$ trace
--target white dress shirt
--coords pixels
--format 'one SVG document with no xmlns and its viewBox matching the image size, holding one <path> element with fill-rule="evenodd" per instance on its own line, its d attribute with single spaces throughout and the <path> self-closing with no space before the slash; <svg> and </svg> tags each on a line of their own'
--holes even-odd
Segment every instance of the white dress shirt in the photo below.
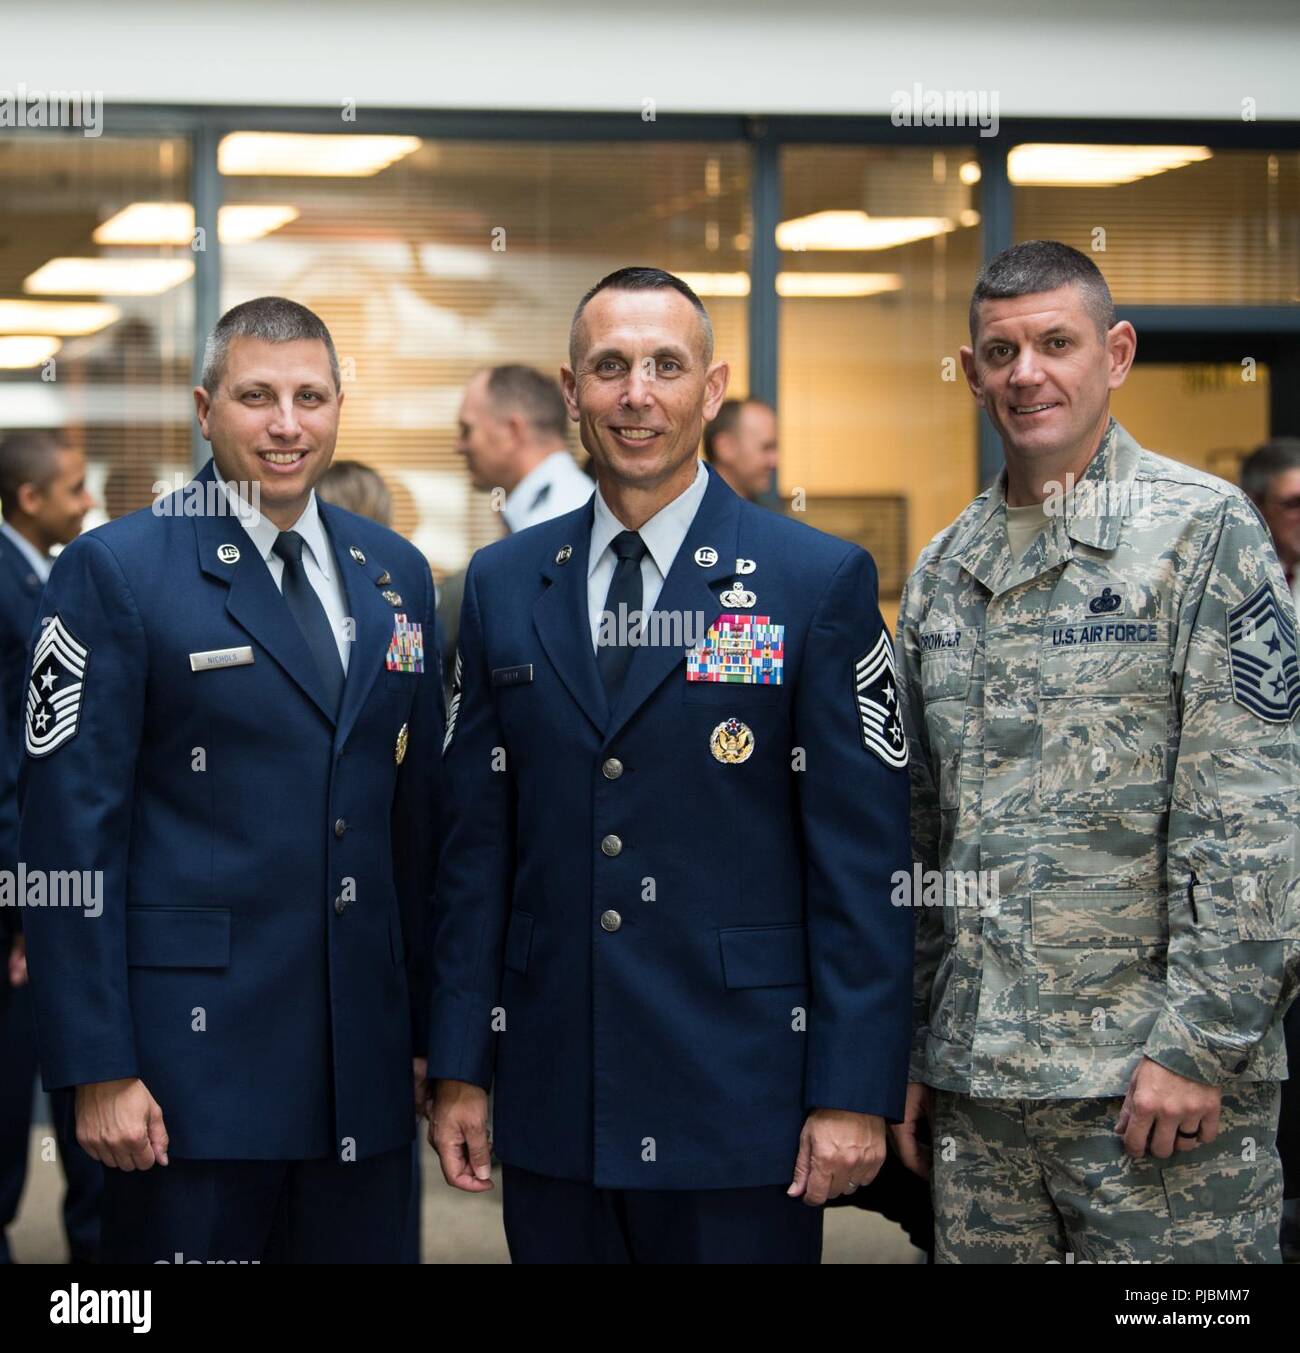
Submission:
<svg viewBox="0 0 1300 1353">
<path fill-rule="evenodd" d="M 577 465 L 567 450 L 559 450 L 549 455 L 523 477 L 508 495 L 502 508 L 502 516 L 509 531 L 513 533 L 577 509 L 586 503 L 593 491 L 593 482 Z"/>
<path fill-rule="evenodd" d="M 648 548 L 641 565 L 643 595 L 642 610 L 646 612 L 653 610 L 667 575 L 697 513 L 708 486 L 708 473 L 703 463 L 699 461 L 697 475 L 690 486 L 640 527 L 638 533 Z M 594 514 L 588 564 L 588 601 L 593 647 L 598 649 L 601 617 L 618 559 L 610 546 L 614 538 L 628 528 L 611 512 L 597 487 L 594 503 Z"/>
<path fill-rule="evenodd" d="M 351 637 L 346 597 L 326 531 L 320 517 L 314 489 L 304 510 L 290 529 L 298 533 L 304 541 L 303 559 L 304 573 L 323 606 L 336 640 L 345 676 L 348 669 Z M 235 515 L 266 564 L 277 587 L 281 590 L 285 562 L 272 551 L 281 529 L 248 504 L 222 477 L 214 461 L 213 465 L 215 478 L 231 503 Z"/>
<path fill-rule="evenodd" d="M 41 553 L 37 548 L 6 521 L 0 523 L 0 532 L 11 541 L 20 554 L 28 563 L 39 580 L 43 583 L 47 581 L 53 562 L 52 558 Z"/>
</svg>

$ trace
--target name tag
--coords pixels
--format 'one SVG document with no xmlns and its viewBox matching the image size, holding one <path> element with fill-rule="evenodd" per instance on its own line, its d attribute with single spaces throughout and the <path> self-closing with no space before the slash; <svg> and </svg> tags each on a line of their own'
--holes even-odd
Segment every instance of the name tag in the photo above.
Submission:
<svg viewBox="0 0 1300 1353">
<path fill-rule="evenodd" d="M 523 664 L 510 667 L 492 669 L 490 675 L 490 685 L 495 686 L 508 686 L 531 683 L 533 679 L 533 664 Z"/>
<path fill-rule="evenodd" d="M 195 672 L 253 664 L 254 656 L 251 646 L 238 647 L 193 653 L 189 655 L 191 670 Z"/>
</svg>

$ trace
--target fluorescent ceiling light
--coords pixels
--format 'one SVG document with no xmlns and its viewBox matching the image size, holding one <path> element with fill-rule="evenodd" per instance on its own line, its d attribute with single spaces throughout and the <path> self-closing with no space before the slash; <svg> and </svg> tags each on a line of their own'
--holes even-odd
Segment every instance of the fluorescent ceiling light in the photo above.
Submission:
<svg viewBox="0 0 1300 1353">
<path fill-rule="evenodd" d="M 23 369 L 38 366 L 59 351 L 63 342 L 57 337 L 33 335 L 0 336 L 0 369 Z"/>
<path fill-rule="evenodd" d="M 838 298 L 865 297 L 902 289 L 903 281 L 901 275 L 894 273 L 807 273 L 783 271 L 777 274 L 776 285 L 778 295 L 789 298 Z M 719 273 L 683 273 L 678 274 L 701 297 L 744 297 L 750 294 L 750 274 L 743 272 Z"/>
<path fill-rule="evenodd" d="M 236 132 L 225 136 L 218 147 L 218 168 L 223 175 L 252 175 L 330 177 L 360 177 L 374 175 L 422 146 L 419 137 L 253 132 Z"/>
<path fill-rule="evenodd" d="M 1213 153 L 1205 146 L 1088 145 L 1040 143 L 1026 143 L 1012 148 L 1008 155 L 1008 176 L 1016 186 L 1111 186 L 1128 183 L 1192 163 L 1208 160 Z"/>
<path fill-rule="evenodd" d="M 82 336 L 96 333 L 119 319 L 121 312 L 114 305 L 98 302 L 62 302 L 13 299 L 0 299 L 0 334 Z"/>
<path fill-rule="evenodd" d="M 93 242 L 103 245 L 189 246 L 192 242 L 195 228 L 194 207 L 188 203 L 138 202 L 129 205 L 101 224 L 92 234 Z M 219 207 L 218 226 L 220 242 L 224 244 L 239 244 L 257 240 L 299 217 L 299 209 L 285 205 L 256 205 L 232 204 Z"/>
<path fill-rule="evenodd" d="M 784 221 L 776 227 L 776 241 L 780 249 L 788 251 L 822 251 L 839 250 L 866 251 L 887 249 L 946 233 L 954 229 L 954 223 L 946 217 L 871 217 L 861 210 L 832 210 Z"/>
<path fill-rule="evenodd" d="M 959 170 L 959 177 L 962 184 L 972 186 L 980 182 L 982 175 L 981 167 L 978 161 L 971 160 L 962 163 Z"/>
<path fill-rule="evenodd" d="M 777 294 L 786 298 L 842 298 L 865 297 L 903 289 L 903 278 L 897 273 L 851 273 L 787 272 L 777 273 Z"/>
<path fill-rule="evenodd" d="M 62 257 L 49 260 L 23 281 L 23 290 L 31 294 L 53 294 L 143 296 L 160 294 L 189 279 L 195 270 L 191 259 Z"/>
<path fill-rule="evenodd" d="M 678 274 L 692 289 L 700 297 L 746 297 L 750 291 L 750 275 L 745 272 L 721 272 L 705 273 L 683 272 Z"/>
</svg>

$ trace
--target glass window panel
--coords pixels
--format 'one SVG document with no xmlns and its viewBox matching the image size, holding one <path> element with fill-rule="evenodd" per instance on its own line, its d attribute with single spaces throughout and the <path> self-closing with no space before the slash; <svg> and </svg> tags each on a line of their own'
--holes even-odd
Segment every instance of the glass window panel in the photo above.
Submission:
<svg viewBox="0 0 1300 1353">
<path fill-rule="evenodd" d="M 189 476 L 191 464 L 193 317 L 193 256 L 188 229 L 171 244 L 116 244 L 96 242 L 99 229 L 134 203 L 172 204 L 172 215 L 188 211 L 188 143 L 182 139 L 86 137 L 49 132 L 0 135 L 0 431 L 17 428 L 65 429 L 71 442 L 87 452 L 89 486 L 98 504 L 86 520 L 86 528 L 151 502 L 155 483 Z M 18 344 L 23 337 L 56 347 L 51 361 L 42 360 L 40 343 Z"/>
<path fill-rule="evenodd" d="M 798 147 L 782 150 L 783 190 L 780 271 L 779 387 L 782 497 L 804 489 L 813 522 L 864 520 L 863 530 L 852 533 L 880 557 L 882 606 L 891 622 L 906 573 L 923 544 L 956 517 L 977 491 L 976 413 L 957 358 L 966 337 L 967 306 L 979 263 L 978 190 L 972 150 Z"/>
<path fill-rule="evenodd" d="M 1300 304 L 1300 152 L 1212 150 L 1202 147 L 1090 147 L 1053 145 L 1037 148 L 1029 158 L 1019 159 L 1026 147 L 1014 147 L 1009 155 L 1016 239 L 1058 239 L 1090 254 L 1105 274 L 1116 300 L 1122 304 Z M 1134 175 L 1132 181 L 1056 187 L 1040 180 Z M 1036 186 L 1015 179 L 1040 179 Z M 1148 151 L 1145 163 L 1134 154 Z"/>
<path fill-rule="evenodd" d="M 439 576 L 462 566 L 475 548 L 500 536 L 502 524 L 487 495 L 475 492 L 453 447 L 457 411 L 466 380 L 481 366 L 523 361 L 555 375 L 565 358 L 572 311 L 585 290 L 607 272 L 631 263 L 658 265 L 680 273 L 724 274 L 720 288 L 748 278 L 749 151 L 741 144 L 511 143 L 418 139 L 386 167 L 364 177 L 228 173 L 222 182 L 226 205 L 286 206 L 294 217 L 260 238 L 223 247 L 223 308 L 264 293 L 285 294 L 319 312 L 333 333 L 344 369 L 346 397 L 336 456 L 359 459 L 382 472 L 394 493 L 395 526 L 422 547 Z M 717 334 L 717 353 L 731 362 L 733 391 L 747 389 L 747 299 L 706 296 Z M 307 160 L 289 145 L 288 167 L 304 168 Z M 314 168 L 326 168 L 334 151 L 326 144 Z M 570 445 L 584 460 L 573 428 Z"/>
</svg>

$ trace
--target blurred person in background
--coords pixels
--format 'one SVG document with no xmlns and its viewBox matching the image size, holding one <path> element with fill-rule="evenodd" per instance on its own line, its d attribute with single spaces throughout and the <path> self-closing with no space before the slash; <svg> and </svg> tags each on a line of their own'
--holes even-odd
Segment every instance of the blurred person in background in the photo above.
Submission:
<svg viewBox="0 0 1300 1353">
<path fill-rule="evenodd" d="M 567 416 L 560 384 L 536 369 L 522 364 L 505 364 L 479 371 L 467 385 L 459 411 L 456 449 L 465 459 L 474 488 L 492 493 L 508 534 L 512 534 L 580 507 L 591 497 L 594 485 L 590 477 L 578 467 L 567 448 Z M 450 691 L 465 573 L 463 569 L 448 576 L 438 588 L 438 613 L 444 634 L 445 685 Z"/>
<path fill-rule="evenodd" d="M 338 460 L 333 462 L 317 484 L 317 494 L 323 500 L 372 520 L 385 527 L 392 528 L 392 501 L 391 494 L 382 476 L 369 466 L 354 460 Z"/>
<path fill-rule="evenodd" d="M 1241 487 L 1259 509 L 1267 525 L 1296 603 L 1300 602 L 1300 437 L 1279 437 L 1258 447 L 1243 463 L 1240 474 Z M 1284 1168 L 1284 1208 L 1280 1242 L 1285 1262 L 1300 1262 L 1300 1002 L 1294 1002 L 1284 1021 L 1290 1079 L 1283 1083 L 1278 1145 Z"/>
<path fill-rule="evenodd" d="M 93 500 L 86 487 L 86 457 L 56 431 L 10 432 L 0 444 L 0 649 L 0 698 L 3 702 L 3 744 L 0 748 L 0 870 L 16 870 L 18 821 L 15 786 L 21 738 L 23 682 L 39 601 L 53 561 L 50 553 L 78 536 Z M 0 907 L 0 945 L 8 961 L 0 972 L 0 1263 L 10 1260 L 5 1230 L 14 1221 L 25 1183 L 37 1063 L 20 908 Z M 76 1144 L 72 1091 L 54 1091 L 51 1106 L 66 1185 L 62 1214 L 72 1262 L 94 1261 L 98 1246 L 101 1167 Z"/>
<path fill-rule="evenodd" d="M 778 430 L 775 410 L 765 402 L 754 398 L 725 400 L 716 417 L 705 426 L 703 445 L 705 457 L 736 493 L 752 502 L 760 502 L 772 491 L 778 460 Z"/>
</svg>

